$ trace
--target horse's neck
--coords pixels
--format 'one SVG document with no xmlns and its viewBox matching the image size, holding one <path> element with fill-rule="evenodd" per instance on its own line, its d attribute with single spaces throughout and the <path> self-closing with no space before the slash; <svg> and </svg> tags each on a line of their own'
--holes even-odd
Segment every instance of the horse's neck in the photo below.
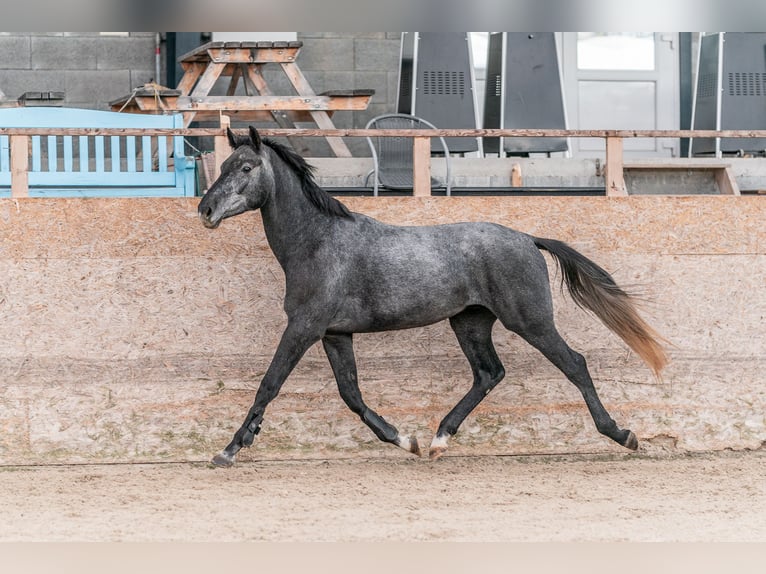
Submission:
<svg viewBox="0 0 766 574">
<path fill-rule="evenodd" d="M 291 172 L 275 174 L 275 190 L 270 199 L 261 209 L 264 228 L 269 245 L 282 266 L 285 269 L 291 260 L 300 260 L 303 253 L 307 253 L 322 237 L 327 217 L 317 210 L 303 192 L 299 178 Z"/>
</svg>

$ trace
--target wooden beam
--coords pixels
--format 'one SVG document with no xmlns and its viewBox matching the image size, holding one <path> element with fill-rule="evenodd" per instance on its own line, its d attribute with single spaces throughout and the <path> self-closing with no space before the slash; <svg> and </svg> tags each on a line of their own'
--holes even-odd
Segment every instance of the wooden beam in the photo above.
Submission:
<svg viewBox="0 0 766 574">
<path fill-rule="evenodd" d="M 177 97 L 174 110 L 180 111 L 223 110 L 237 110 L 241 111 L 260 110 L 336 111 L 340 110 L 359 111 L 367 109 L 370 96 L 277 96 L 271 95 L 249 96 L 231 96 L 181 96 Z M 155 98 L 147 97 L 137 97 L 136 100 L 149 100 L 143 105 L 148 106 L 156 105 Z"/>
<path fill-rule="evenodd" d="M 511 187 L 520 187 L 523 185 L 521 165 L 518 163 L 514 163 L 512 167 L 511 174 Z"/>
<path fill-rule="evenodd" d="M 301 47 L 288 47 L 276 49 L 272 48 L 234 48 L 219 47 L 206 50 L 212 62 L 239 63 L 251 64 L 252 63 L 276 63 L 295 62 Z"/>
<path fill-rule="evenodd" d="M 183 76 L 177 85 L 177 89 L 187 96 L 190 93 L 205 69 L 205 64 L 198 62 L 193 62 L 189 63 L 181 63 L 185 71 Z"/>
<path fill-rule="evenodd" d="M 429 137 L 415 137 L 413 140 L 413 195 L 417 197 L 427 196 L 431 196 L 431 167 L 430 163 L 431 149 L 431 141 Z"/>
<path fill-rule="evenodd" d="M 214 171 L 213 175 L 216 180 L 219 177 L 221 172 L 221 166 L 225 159 L 233 152 L 226 135 L 221 135 L 214 138 L 214 153 L 215 157 L 214 166 Z M 230 125 L 230 118 L 225 115 L 220 115 L 220 127 L 225 131 Z"/>
<path fill-rule="evenodd" d="M 275 96 L 262 74 L 262 65 L 257 64 L 252 66 L 242 65 L 245 84 L 262 96 Z M 295 125 L 287 113 L 283 111 L 274 110 L 271 114 L 275 122 L 282 128 L 295 128 Z M 304 139 L 299 137 L 287 137 L 289 142 L 297 152 L 304 156 L 310 153 L 310 148 Z"/>
<path fill-rule="evenodd" d="M 206 97 L 224 70 L 227 64 L 209 64 L 202 74 L 195 86 L 191 92 L 192 96 Z"/>
<path fill-rule="evenodd" d="M 29 156 L 29 145 L 30 141 L 29 137 L 21 135 L 12 135 L 10 138 L 10 156 L 11 178 L 11 197 L 15 198 L 28 197 L 29 193 L 28 184 Z"/>
<path fill-rule="evenodd" d="M 718 132 L 712 131 L 662 131 L 630 132 L 602 130 L 539 130 L 517 129 L 375 129 L 340 128 L 324 129 L 304 128 L 298 129 L 262 128 L 263 135 L 270 137 L 300 136 L 309 137 L 459 137 L 588 137 L 605 138 L 609 137 L 626 138 L 640 137 L 644 138 L 663 137 L 714 137 L 718 133 L 720 137 L 735 138 L 766 138 L 766 130 L 751 130 L 743 131 L 735 130 Z M 13 128 L 0 126 L 0 135 L 159 135 L 214 136 L 219 128 L 181 128 L 177 129 L 163 128 L 146 128 L 142 129 L 120 128 Z M 683 158 L 678 158 L 674 161 L 684 162 Z"/>
<path fill-rule="evenodd" d="M 737 182 L 729 167 L 715 169 L 715 177 L 721 194 L 728 195 L 741 195 Z"/>
<path fill-rule="evenodd" d="M 298 94 L 304 97 L 315 97 L 315 93 L 299 67 L 294 63 L 281 63 L 281 67 Z M 326 140 L 336 157 L 353 157 L 345 143 L 340 137 L 332 136 L 327 136 Z M 315 124 L 321 129 L 331 129 L 335 127 L 329 115 L 326 111 L 319 111 L 315 110 L 309 112 Z M 364 109 L 368 106 L 366 103 Z"/>
<path fill-rule="evenodd" d="M 624 179 L 623 166 L 623 142 L 622 138 L 614 137 L 608 137 L 606 140 L 606 165 L 605 184 L 607 196 L 626 196 L 628 195 Z"/>
</svg>

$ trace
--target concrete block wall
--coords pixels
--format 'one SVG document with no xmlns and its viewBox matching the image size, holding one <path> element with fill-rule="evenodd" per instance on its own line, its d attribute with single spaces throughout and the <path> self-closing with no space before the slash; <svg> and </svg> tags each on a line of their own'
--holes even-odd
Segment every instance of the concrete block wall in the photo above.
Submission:
<svg viewBox="0 0 766 574">
<path fill-rule="evenodd" d="M 340 33 L 304 32 L 297 35 L 304 45 L 299 57 L 298 63 L 317 94 L 330 89 L 374 89 L 375 93 L 367 110 L 358 112 L 337 112 L 332 119 L 338 128 L 363 128 L 371 118 L 382 113 L 395 111 L 396 103 L 401 33 Z M 347 144 L 354 155 L 369 155 L 367 143 L 362 139 L 349 137 Z"/>
<path fill-rule="evenodd" d="M 106 35 L 99 33 L 0 33 L 0 91 L 9 100 L 15 100 L 26 91 L 65 91 L 64 106 L 107 110 L 109 102 L 129 94 L 131 90 L 155 78 L 155 36 L 153 32 L 132 32 L 126 35 Z M 362 128 L 371 117 L 395 109 L 400 45 L 400 32 L 350 33 L 302 32 L 296 37 L 305 44 L 297 62 L 316 93 L 334 89 L 374 89 L 375 94 L 368 109 L 360 112 L 340 111 L 332 119 L 338 128 Z M 294 94 L 293 89 L 284 73 L 276 66 L 266 66 L 265 74 L 275 93 Z M 367 156 L 369 152 L 366 141 L 350 137 L 347 142 L 354 155 Z M 316 139 L 311 141 L 312 156 L 319 157 L 333 155 L 324 141 Z M 160 83 L 165 85 L 165 42 L 162 46 Z M 221 96 L 226 91 L 220 81 L 211 93 Z M 212 141 L 202 143 L 203 148 L 212 147 Z M 240 86 L 237 93 L 244 93 Z"/>
<path fill-rule="evenodd" d="M 155 78 L 155 34 L 151 32 L 132 32 L 126 35 L 104 35 L 100 33 L 75 33 L 53 32 L 49 33 L 0 33 L 0 88 L 7 99 L 14 100 L 27 91 L 64 91 L 66 96 L 64 106 L 108 110 L 108 102 L 130 93 L 132 89 Z"/>
</svg>

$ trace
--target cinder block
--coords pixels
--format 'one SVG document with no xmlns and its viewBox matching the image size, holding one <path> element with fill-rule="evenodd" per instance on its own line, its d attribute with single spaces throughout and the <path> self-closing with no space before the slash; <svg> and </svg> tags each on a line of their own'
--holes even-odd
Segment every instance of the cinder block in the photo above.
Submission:
<svg viewBox="0 0 766 574">
<path fill-rule="evenodd" d="M 89 37 L 85 38 L 73 37 L 33 37 L 31 45 L 32 57 L 32 68 L 38 70 L 88 70 L 97 68 L 98 51 L 100 46 L 100 39 Z"/>
<path fill-rule="evenodd" d="M 133 69 L 129 71 L 131 89 L 141 86 L 153 80 L 157 83 L 157 79 L 155 77 L 155 71 L 152 69 Z"/>
<path fill-rule="evenodd" d="M 66 91 L 65 72 L 61 71 L 10 70 L 6 70 L 0 69 L 0 83 L 7 99 L 15 100 L 24 93 L 30 91 Z"/>
<path fill-rule="evenodd" d="M 11 35 L 0 37 L 0 69 L 8 70 L 9 69 L 29 69 L 31 66 L 31 58 L 30 41 L 29 37 Z"/>
<path fill-rule="evenodd" d="M 130 74 L 129 70 L 109 71 L 80 71 L 65 72 L 65 89 L 68 99 L 75 101 L 107 102 L 129 94 L 131 90 L 130 79 Z"/>
<path fill-rule="evenodd" d="M 332 71 L 328 72 L 318 71 L 307 71 L 305 75 L 312 88 L 316 93 L 320 93 L 331 90 L 350 90 L 355 88 L 355 80 L 353 72 L 349 71 Z"/>
<path fill-rule="evenodd" d="M 390 71 L 397 70 L 399 65 L 400 42 L 395 40 L 383 40 L 365 39 L 365 40 L 355 40 L 355 64 L 354 69 L 358 71 Z"/>
<path fill-rule="evenodd" d="M 333 71 L 354 70 L 354 39 L 304 39 L 304 46 L 299 54 L 297 62 L 302 71 L 311 70 Z"/>
<path fill-rule="evenodd" d="M 357 72 L 353 74 L 354 78 L 354 88 L 359 89 L 372 89 L 376 91 L 371 100 L 371 104 L 374 103 L 385 104 L 389 97 L 389 92 L 388 73 L 385 71 L 374 72 Z"/>
<path fill-rule="evenodd" d="M 154 64 L 155 52 L 154 39 L 150 36 L 142 37 L 108 37 L 100 39 L 97 62 L 97 68 L 101 70 L 146 69 L 152 68 Z"/>
</svg>

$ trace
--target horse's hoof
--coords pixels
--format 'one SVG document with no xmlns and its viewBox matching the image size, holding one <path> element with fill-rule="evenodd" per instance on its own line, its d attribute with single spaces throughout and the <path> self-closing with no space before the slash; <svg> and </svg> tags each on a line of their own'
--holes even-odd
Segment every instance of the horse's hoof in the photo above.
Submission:
<svg viewBox="0 0 766 574">
<path fill-rule="evenodd" d="M 405 450 L 419 457 L 421 456 L 421 450 L 418 442 L 416 437 L 399 437 L 396 442 L 396 445 Z"/>
<path fill-rule="evenodd" d="M 632 431 L 628 431 L 629 433 L 623 445 L 625 447 L 635 452 L 638 448 L 639 444 L 638 440 L 636 436 Z"/>
<path fill-rule="evenodd" d="M 436 461 L 440 459 L 446 453 L 447 449 L 446 447 L 431 447 L 429 450 L 429 457 L 431 461 Z"/>
<path fill-rule="evenodd" d="M 430 446 L 429 455 L 430 460 L 435 461 L 440 459 L 445 453 L 447 451 L 449 435 L 443 435 L 441 436 L 437 435 L 433 440 Z"/>
<path fill-rule="evenodd" d="M 227 468 L 233 466 L 235 462 L 235 456 L 229 455 L 225 452 L 221 452 L 211 459 L 211 464 L 216 467 Z"/>
</svg>

